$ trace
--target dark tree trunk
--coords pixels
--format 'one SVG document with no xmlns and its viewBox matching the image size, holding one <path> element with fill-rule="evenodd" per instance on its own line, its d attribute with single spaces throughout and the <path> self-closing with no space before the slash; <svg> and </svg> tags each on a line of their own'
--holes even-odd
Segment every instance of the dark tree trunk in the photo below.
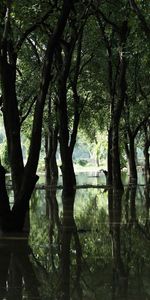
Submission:
<svg viewBox="0 0 150 300">
<path fill-rule="evenodd" d="M 123 189 L 123 186 L 121 176 L 121 172 L 120 157 L 119 140 L 119 129 L 120 115 L 119 117 L 116 113 L 113 118 L 112 136 L 112 176 L 113 184 L 114 188 L 119 189 Z M 121 112 L 121 110 L 119 110 L 119 116 L 120 114 Z"/>
<path fill-rule="evenodd" d="M 46 155 L 45 160 L 46 180 L 46 186 L 50 186 L 51 188 L 51 185 L 55 178 L 56 182 L 58 178 L 58 168 L 56 159 L 56 155 L 58 140 L 58 130 L 57 126 L 53 129 L 52 127 L 51 130 L 47 133 L 45 135 L 45 151 Z"/>
<path fill-rule="evenodd" d="M 36 276 L 35 271 L 31 262 L 30 258 L 31 250 L 29 250 L 29 246 L 26 240 L 19 239 L 13 241 L 9 240 L 1 242 L 3 243 L 0 249 L 0 270 L 1 268 L 0 277 L 1 299 L 15 299 L 19 300 L 23 299 L 23 295 L 26 294 L 27 297 L 32 298 L 37 297 L 35 298 L 41 299 L 38 289 L 39 283 Z"/>
<path fill-rule="evenodd" d="M 21 183 L 24 170 L 22 152 L 21 148 L 20 129 L 20 125 L 19 114 L 17 104 L 16 89 L 15 84 L 16 86 L 16 62 L 12 65 L 10 65 L 3 56 L 1 63 L 1 73 L 0 71 L 2 86 L 3 108 L 4 125 L 6 133 L 8 149 L 9 162 L 11 167 L 12 181 L 15 200 L 18 195 Z"/>
<path fill-rule="evenodd" d="M 76 184 L 76 180 L 74 170 L 72 156 L 69 145 L 69 138 L 68 119 L 67 105 L 66 92 L 66 88 L 65 84 L 62 83 L 59 90 L 59 100 L 60 102 L 58 107 L 59 117 L 60 125 L 59 123 L 60 143 L 60 151 L 62 163 L 62 167 L 63 185 L 64 194 L 69 196 L 73 193 L 74 195 L 74 189 Z"/>
<path fill-rule="evenodd" d="M 5 182 L 5 174 L 6 172 L 3 166 L 0 163 L 0 218 L 4 218 L 10 214 L 10 210 L 9 199 L 7 193 Z"/>
<path fill-rule="evenodd" d="M 145 173 L 145 180 L 146 184 L 150 183 L 150 167 L 149 152 L 150 144 L 150 140 L 148 136 L 148 129 L 146 125 L 144 127 L 145 136 L 144 151 L 143 151 L 145 159 L 145 165 L 144 169 Z"/>
<path fill-rule="evenodd" d="M 64 199 L 73 195 L 74 195 L 74 191 L 76 183 L 76 179 L 73 164 L 72 151 L 73 153 L 73 146 L 71 149 L 70 144 L 69 128 L 68 119 L 67 94 L 67 81 L 69 74 L 71 63 L 72 55 L 75 43 L 75 38 L 73 33 L 72 40 L 72 45 L 70 45 L 69 52 L 66 53 L 65 61 L 63 60 L 61 52 L 61 49 L 58 49 L 58 57 L 60 72 L 60 77 L 58 83 L 58 93 L 59 97 L 58 104 L 59 129 L 60 154 L 61 156 L 62 166 L 63 188 Z"/>
<path fill-rule="evenodd" d="M 119 63 L 116 67 L 116 74 L 114 77 L 113 66 L 112 45 L 105 31 L 105 28 L 101 19 L 101 15 L 97 14 L 98 21 L 103 35 L 103 36 L 108 53 L 108 81 L 110 100 L 110 106 L 111 110 L 110 119 L 110 128 L 108 140 L 108 167 L 113 174 L 108 174 L 108 182 L 113 184 L 114 188 L 123 189 L 123 186 L 121 176 L 120 160 L 119 137 L 119 128 L 122 111 L 126 95 L 126 66 L 125 49 L 125 45 L 127 40 L 128 34 L 128 24 L 127 20 L 123 21 L 117 33 L 118 34 L 119 42 L 118 46 L 120 50 L 119 51 Z M 116 30 L 117 25 L 114 29 Z M 110 149 L 112 150 L 110 154 Z"/>
<path fill-rule="evenodd" d="M 108 172 L 107 181 L 108 185 L 112 185 L 112 129 L 111 126 L 108 132 L 108 151 L 107 156 Z"/>
<path fill-rule="evenodd" d="M 134 140 L 135 140 L 134 136 L 130 133 L 128 133 L 129 139 L 129 152 L 128 156 L 129 162 L 129 179 L 130 183 L 137 184 L 137 170 L 136 166 L 135 149 Z"/>
<path fill-rule="evenodd" d="M 62 56 L 61 49 L 58 49 L 58 64 L 60 71 L 58 83 L 59 100 L 58 103 L 59 128 L 60 138 L 60 149 L 62 164 L 63 188 L 63 192 L 64 196 L 63 199 L 68 198 L 72 195 L 74 195 L 74 191 L 76 184 L 76 180 L 73 163 L 73 159 L 72 157 L 77 135 L 78 128 L 81 111 L 81 106 L 79 111 L 80 98 L 78 94 L 77 86 L 80 73 L 81 56 L 82 42 L 83 30 L 83 26 L 82 22 L 77 32 L 73 25 L 72 30 L 70 38 L 70 41 L 65 49 L 64 53 L 64 57 Z M 68 114 L 69 116 L 67 101 L 67 80 L 70 79 L 70 81 L 73 93 L 73 103 L 74 107 L 73 126 L 72 133 L 73 134 L 69 135 L 69 127 Z M 74 72 L 73 77 L 69 74 L 70 70 L 73 52 L 77 41 L 78 38 L 77 51 L 76 64 L 74 68 Z"/>
</svg>

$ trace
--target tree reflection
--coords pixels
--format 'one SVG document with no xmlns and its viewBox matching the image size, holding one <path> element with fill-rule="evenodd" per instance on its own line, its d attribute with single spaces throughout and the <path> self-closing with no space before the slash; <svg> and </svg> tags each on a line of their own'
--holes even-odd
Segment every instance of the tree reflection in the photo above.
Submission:
<svg viewBox="0 0 150 300">
<path fill-rule="evenodd" d="M 60 257 L 60 245 L 59 243 L 60 239 L 61 221 L 59 215 L 59 208 L 56 195 L 57 187 L 57 183 L 58 179 L 57 177 L 53 177 L 52 179 L 51 177 L 51 186 L 49 190 L 47 187 L 46 192 L 46 205 L 47 209 L 46 210 L 47 216 L 49 220 L 49 239 L 51 251 L 51 260 L 53 268 L 54 269 L 56 269 L 54 261 L 53 250 L 52 252 L 53 241 L 55 233 L 55 227 L 57 230 L 57 242 L 58 254 Z"/>
<path fill-rule="evenodd" d="M 30 260 L 30 255 L 31 251 L 28 245 L 28 241 L 25 237 L 11 238 L 12 237 L 6 238 L 2 237 L 0 244 L 0 299 L 13 300 L 21 300 L 25 298 L 25 295 L 29 299 L 41 299 L 39 293 L 38 289 L 39 283 L 36 276 L 34 271 L 33 266 Z"/>
<path fill-rule="evenodd" d="M 60 212 L 56 212 L 60 223 L 60 232 L 58 237 L 57 225 L 53 224 L 53 234 L 49 244 L 48 233 L 48 222 L 55 222 L 55 217 L 51 219 L 51 214 L 45 216 L 45 205 L 44 210 L 38 209 L 39 213 L 34 216 L 35 220 L 32 244 L 34 255 L 32 258 L 37 277 L 40 282 L 40 293 L 42 300 L 53 299 L 67 300 L 76 299 L 107 299 L 122 300 L 126 298 L 135 298 L 139 294 L 141 299 L 146 292 L 148 276 L 149 268 L 149 231 L 144 221 L 147 220 L 147 226 L 149 217 L 144 205 L 149 211 L 148 201 L 143 198 L 144 193 L 143 189 L 139 194 L 139 190 L 134 187 L 129 186 L 124 193 L 111 189 L 108 190 L 108 205 L 109 209 L 107 211 L 107 194 L 100 193 L 99 197 L 95 197 L 96 191 L 87 196 L 85 208 L 77 211 L 75 205 L 75 214 L 74 209 L 75 194 L 73 198 L 63 198 L 62 205 L 60 205 Z M 4 288 L 2 293 L 8 295 L 8 282 L 10 263 L 9 255 L 12 256 L 9 251 L 5 258 L 5 265 L 9 265 L 3 272 L 1 281 Z M 21 272 L 20 278 L 23 286 L 22 293 L 25 293 L 25 280 Z M 54 192 L 55 201 L 58 201 Z M 21 286 L 16 280 L 16 285 Z M 18 275 L 20 271 L 16 268 Z M 35 282 L 34 286 L 38 286 Z"/>
<path fill-rule="evenodd" d="M 109 214 L 110 226 L 110 230 L 112 241 L 112 248 L 113 268 L 113 287 L 112 291 L 113 295 L 113 299 L 116 299 L 116 295 L 118 292 L 122 294 L 120 295 L 125 295 L 126 289 L 127 291 L 128 277 L 127 272 L 126 272 L 122 256 L 121 245 L 121 234 L 120 230 L 121 224 L 122 202 L 122 200 L 123 192 L 115 189 L 110 189 L 108 192 L 108 198 Z"/>
<path fill-rule="evenodd" d="M 74 217 L 74 211 L 73 206 L 74 208 L 75 193 L 74 196 L 70 199 L 67 198 L 63 199 L 63 211 L 62 226 L 61 247 L 61 255 L 60 268 L 61 280 L 60 284 L 61 290 L 60 299 L 63 300 L 69 300 L 70 298 L 70 290 L 71 286 L 70 282 L 71 272 L 71 255 L 72 239 L 74 242 L 75 251 L 76 269 L 76 274 L 75 285 L 77 289 L 78 293 L 79 299 L 82 299 L 82 289 L 80 285 L 81 264 L 81 260 L 82 254 L 80 242 Z"/>
</svg>

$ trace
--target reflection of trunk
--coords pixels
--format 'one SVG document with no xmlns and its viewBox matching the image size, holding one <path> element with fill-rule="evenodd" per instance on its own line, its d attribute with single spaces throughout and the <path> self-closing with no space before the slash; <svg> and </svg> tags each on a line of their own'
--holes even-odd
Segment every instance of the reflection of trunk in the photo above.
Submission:
<svg viewBox="0 0 150 300">
<path fill-rule="evenodd" d="M 148 130 L 147 125 L 144 126 L 145 138 L 144 149 L 143 153 L 144 151 L 145 165 L 145 178 L 146 184 L 150 183 L 150 166 L 149 153 L 150 141 L 148 137 Z"/>
<path fill-rule="evenodd" d="M 47 134 L 45 134 L 45 148 L 46 156 L 45 160 L 46 180 L 46 189 L 45 193 L 46 197 L 46 214 L 49 220 L 49 231 L 50 247 L 52 247 L 53 241 L 54 231 L 55 225 L 56 225 L 58 232 L 58 238 L 59 240 L 60 228 L 59 210 L 56 195 L 57 184 L 58 180 L 58 168 L 56 160 L 56 155 L 58 140 L 58 129 L 57 124 L 54 129 L 52 129 L 49 123 L 49 129 Z M 52 255 L 52 264 L 55 269 L 54 259 L 53 258 L 53 254 Z M 51 112 L 49 108 L 49 117 L 50 119 Z M 52 250 L 51 252 L 52 254 L 54 252 Z"/>
<path fill-rule="evenodd" d="M 113 190 L 113 221 L 112 228 L 113 226 L 112 232 L 113 250 L 113 256 L 115 267 L 115 268 L 118 272 L 122 274 L 124 271 L 121 255 L 120 233 L 121 217 L 121 207 L 122 193 L 120 193 L 115 190 Z"/>
<path fill-rule="evenodd" d="M 1 295 L 2 299 L 4 298 L 15 299 L 22 300 L 26 294 L 30 298 L 36 298 L 40 299 L 38 288 L 39 283 L 36 277 L 31 263 L 29 257 L 29 250 L 28 246 L 27 241 L 20 239 L 22 240 L 18 241 L 13 240 L 13 242 L 6 240 L 0 242 L 5 244 L 3 244 L 0 250 L 0 270 L 1 268 L 0 277 L 0 281 Z M 2 289 L 5 294 L 5 286 L 7 286 L 7 296 L 3 297 L 2 294 Z"/>
<path fill-rule="evenodd" d="M 122 291 L 125 292 L 127 288 L 127 276 L 123 262 L 121 254 L 121 239 L 120 235 L 121 217 L 121 205 L 122 197 L 123 193 L 115 189 L 111 189 L 108 191 L 109 209 L 110 230 L 110 231 L 112 239 L 112 245 L 113 265 L 113 281 L 114 279 L 113 286 L 114 288 L 113 293 L 116 293 L 116 289 L 121 288 Z"/>
<path fill-rule="evenodd" d="M 70 300 L 70 246 L 72 234 L 72 232 L 70 228 L 68 231 L 66 227 L 64 231 L 63 230 L 62 241 L 62 249 L 61 258 L 62 256 L 61 263 L 61 279 L 62 277 L 61 287 L 62 293 L 61 300 Z M 65 226 L 64 223 L 63 225 Z"/>
<path fill-rule="evenodd" d="M 8 296 L 9 299 L 13 299 L 22 300 L 22 274 L 19 267 L 16 262 L 16 258 L 15 258 L 14 254 L 11 254 L 11 258 L 9 268 L 9 272 L 10 274 L 9 279 Z"/>
<path fill-rule="evenodd" d="M 10 261 L 11 256 L 11 252 L 9 248 L 1 247 L 0 245 L 0 298 L 3 299 L 8 299 L 6 298 L 7 290 L 7 285 L 9 273 L 8 273 Z"/>
<path fill-rule="evenodd" d="M 79 282 L 81 270 L 81 254 L 82 256 L 81 249 L 80 241 L 79 239 L 76 226 L 73 215 L 73 209 L 74 201 L 75 193 L 74 196 L 69 201 L 67 200 L 63 202 L 63 213 L 62 230 L 62 234 L 61 243 L 62 247 L 61 256 L 61 296 L 60 300 L 70 300 L 70 277 L 71 261 L 70 257 L 71 253 L 71 243 L 72 237 L 74 237 L 76 254 L 77 272 L 77 278 L 76 283 L 79 287 Z M 81 290 L 79 289 L 78 289 L 81 294 L 82 294 Z"/>
<path fill-rule="evenodd" d="M 125 219 L 127 225 L 129 222 L 129 194 L 130 188 L 128 185 L 125 192 L 125 197 L 124 201 L 125 207 Z"/>
<path fill-rule="evenodd" d="M 46 194 L 47 210 L 47 216 L 49 220 L 49 238 L 51 250 L 51 259 L 53 268 L 55 269 L 55 265 L 53 251 L 53 244 L 54 233 L 55 231 L 55 235 L 57 230 L 57 237 L 58 245 L 57 243 L 58 249 L 58 253 L 60 256 L 60 245 L 59 240 L 60 242 L 61 223 L 59 215 L 59 208 L 56 195 L 57 187 L 57 178 L 53 178 L 53 181 L 51 181 L 51 188 L 47 188 Z M 56 244 L 56 239 L 55 241 L 55 246 Z M 56 230 L 54 230 L 55 228 Z"/>
<path fill-rule="evenodd" d="M 131 220 L 131 224 L 135 223 L 136 221 L 136 207 L 135 202 L 136 194 L 137 186 L 131 186 L 130 191 L 130 206 Z"/>
</svg>

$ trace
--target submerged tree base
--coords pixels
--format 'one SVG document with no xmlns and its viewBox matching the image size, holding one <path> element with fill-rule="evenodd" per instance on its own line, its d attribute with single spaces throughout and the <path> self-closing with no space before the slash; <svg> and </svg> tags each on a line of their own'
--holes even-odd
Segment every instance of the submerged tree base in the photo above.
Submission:
<svg viewBox="0 0 150 300">
<path fill-rule="evenodd" d="M 5 175 L 6 171 L 2 165 L 0 165 L 0 227 L 3 232 L 22 232 L 26 226 L 26 231 L 29 231 L 29 218 L 28 214 L 29 210 L 29 202 L 30 198 L 38 177 L 36 175 L 35 179 L 34 179 L 30 181 L 30 185 L 28 185 L 28 189 L 26 189 L 26 194 L 23 189 L 22 195 L 20 192 L 20 197 L 17 202 L 17 200 L 16 200 L 11 210 L 11 207 L 10 209 L 9 198 L 7 194 L 5 179 Z"/>
</svg>

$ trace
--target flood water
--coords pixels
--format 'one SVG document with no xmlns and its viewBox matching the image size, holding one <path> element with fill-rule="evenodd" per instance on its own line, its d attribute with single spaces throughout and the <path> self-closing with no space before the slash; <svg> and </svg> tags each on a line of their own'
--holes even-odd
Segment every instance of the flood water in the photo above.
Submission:
<svg viewBox="0 0 150 300">
<path fill-rule="evenodd" d="M 0 242 L 0 299 L 19 300 L 26 299 L 33 300 L 54 300 L 58 299 L 69 300 L 110 300 L 146 300 L 150 299 L 150 221 L 149 217 L 150 199 L 150 189 L 142 184 L 135 187 L 128 187 L 126 184 L 124 193 L 117 191 L 100 188 L 77 189 L 74 199 L 67 199 L 62 206 L 61 193 L 61 189 L 54 191 L 46 201 L 46 191 L 43 189 L 37 189 L 34 194 L 31 203 L 30 217 L 31 223 L 31 228 L 29 238 L 17 236 L 15 238 L 10 236 L 6 237 L 2 236 Z M 88 179 L 83 178 L 83 184 L 93 182 Z"/>
</svg>

